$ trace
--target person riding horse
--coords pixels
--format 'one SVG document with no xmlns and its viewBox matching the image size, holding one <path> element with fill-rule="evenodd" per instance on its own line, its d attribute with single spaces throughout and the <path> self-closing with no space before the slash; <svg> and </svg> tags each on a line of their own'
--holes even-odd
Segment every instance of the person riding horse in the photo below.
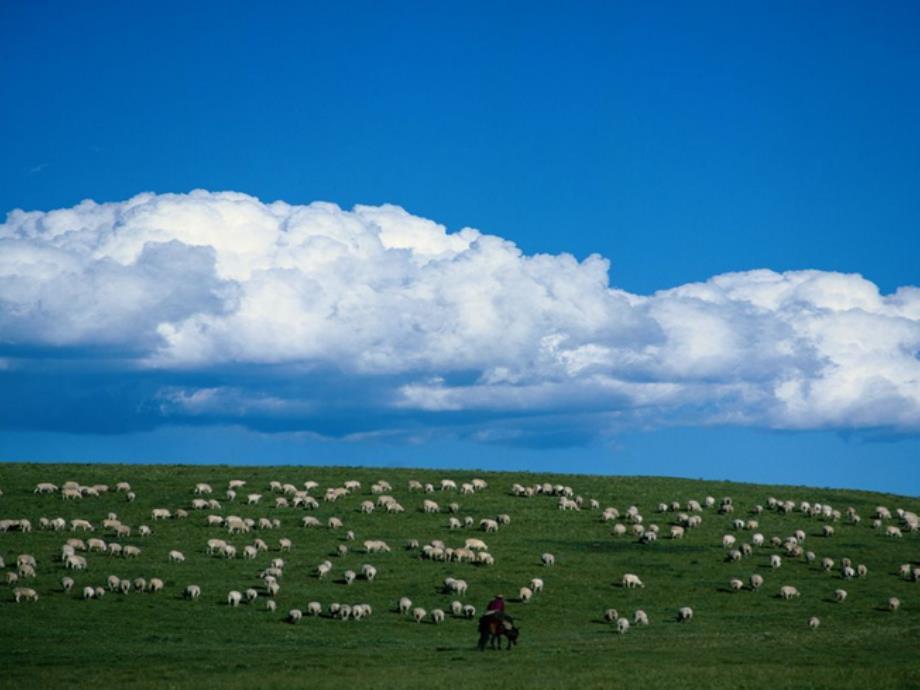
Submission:
<svg viewBox="0 0 920 690">
<path fill-rule="evenodd" d="M 500 637 L 505 636 L 508 640 L 507 650 L 511 648 L 517 641 L 519 631 L 514 625 L 512 617 L 505 612 L 505 604 L 503 595 L 499 594 L 486 606 L 486 612 L 479 620 L 479 631 L 480 635 L 479 646 L 481 652 L 491 640 L 493 649 L 500 648 Z"/>
</svg>

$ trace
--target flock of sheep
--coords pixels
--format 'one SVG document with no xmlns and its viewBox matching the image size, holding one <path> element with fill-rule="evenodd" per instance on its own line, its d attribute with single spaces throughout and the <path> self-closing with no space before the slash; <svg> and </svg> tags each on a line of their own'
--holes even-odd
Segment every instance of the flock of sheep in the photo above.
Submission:
<svg viewBox="0 0 920 690">
<path fill-rule="evenodd" d="M 0 568 L 16 602 L 37 602 L 40 594 L 34 585 L 41 573 L 59 572 L 59 586 L 65 592 L 72 592 L 91 564 L 112 563 L 111 558 L 143 558 L 145 542 L 156 538 L 156 522 L 199 518 L 208 528 L 225 533 L 200 545 L 200 552 L 215 560 L 268 558 L 255 581 L 241 584 L 220 600 L 232 607 L 264 601 L 266 610 L 274 611 L 286 569 L 285 555 L 293 550 L 296 539 L 278 534 L 270 547 L 267 534 L 298 525 L 298 531 L 331 530 L 342 535 L 336 551 L 340 557 L 356 551 L 369 557 L 393 551 L 385 539 L 364 538 L 359 542 L 344 513 L 321 520 L 309 514 L 291 521 L 288 515 L 295 509 L 311 513 L 322 503 L 344 505 L 350 497 L 359 501 L 350 508 L 364 514 L 401 514 L 406 508 L 392 496 L 393 487 L 383 479 L 364 490 L 360 481 L 351 480 L 323 489 L 314 480 L 298 485 L 276 481 L 250 491 L 245 480 L 228 480 L 219 501 L 211 483 L 195 483 L 181 505 L 152 508 L 149 524 L 127 525 L 113 511 L 101 519 L 49 517 L 0 519 L 0 533 L 42 531 L 65 534 L 57 562 L 40 564 L 32 554 L 19 554 L 9 568 L 0 555 Z M 566 514 L 596 510 L 598 522 L 609 523 L 609 535 L 651 545 L 660 538 L 687 540 L 704 519 L 723 520 L 728 528 L 720 540 L 726 563 L 743 561 L 758 552 L 767 554 L 778 597 L 784 600 L 800 599 L 800 591 L 781 577 L 787 562 L 819 563 L 823 570 L 849 580 L 870 577 L 867 566 L 845 557 L 837 559 L 817 553 L 833 542 L 840 529 L 862 525 L 864 519 L 852 506 L 841 511 L 828 504 L 767 498 L 764 505 L 754 505 L 740 518 L 731 498 L 662 502 L 654 509 L 659 521 L 668 523 L 666 532 L 632 505 L 623 510 L 577 495 L 571 487 L 545 482 L 527 486 L 515 482 L 509 493 L 522 499 L 549 498 L 555 502 L 563 520 Z M 478 520 L 463 514 L 455 497 L 470 497 L 489 488 L 487 482 L 478 478 L 458 484 L 447 478 L 437 484 L 408 481 L 408 494 L 419 494 L 418 511 L 445 517 L 447 534 L 473 529 L 488 536 L 512 524 L 509 512 Z M 417 559 L 492 567 L 498 558 L 481 537 L 458 538 L 450 545 L 443 539 L 407 540 L 400 547 Z M 407 595 L 396 601 L 393 610 L 418 622 L 443 623 L 448 616 L 467 620 L 476 617 L 476 607 L 461 601 L 469 592 L 466 579 L 444 578 L 440 591 L 457 597 L 446 609 L 417 607 Z M 63 501 L 89 501 L 112 492 L 130 503 L 137 498 L 129 483 L 85 485 L 69 480 L 60 485 L 44 481 L 33 487 L 36 495 L 58 494 Z M 75 591 L 85 600 L 101 599 L 107 593 L 160 592 L 167 586 L 161 577 L 125 579 L 111 574 L 100 583 L 91 578 Z M 309 601 L 303 608 L 290 609 L 284 619 L 296 625 L 306 616 L 359 621 L 374 614 L 371 604 Z M 865 523 L 885 538 L 898 539 L 920 531 L 920 519 L 912 511 L 877 506 Z M 768 512 L 795 518 L 796 528 L 783 535 L 767 536 L 760 530 L 760 517 Z M 622 635 L 633 625 L 649 625 L 649 617 L 643 609 L 634 610 L 632 620 L 610 607 L 602 615 Z M 730 592 L 761 591 L 768 578 L 754 571 L 745 581 L 737 577 L 727 580 Z M 370 561 L 357 570 L 347 569 L 340 574 L 345 586 L 360 580 L 373 584 L 379 570 Z M 180 548 L 172 548 L 158 569 L 170 568 L 170 581 L 181 580 L 186 556 Z M 526 604 L 545 591 L 544 578 L 534 577 L 517 591 L 517 601 Z M 274 517 L 251 518 L 230 514 L 236 502 L 272 510 Z M 645 583 L 637 573 L 623 573 L 618 580 L 623 589 L 645 589 Z M 905 562 L 896 575 L 905 580 L 920 582 L 920 567 Z M 180 583 L 182 595 L 191 602 L 201 599 L 202 589 L 198 583 Z M 328 578 L 335 568 L 328 558 L 316 564 L 311 575 L 320 580 Z M 674 617 L 681 622 L 692 622 L 695 611 L 689 606 L 678 606 Z M 818 523 L 819 545 L 813 551 L 805 527 Z M 533 559 L 548 568 L 556 565 L 556 555 L 546 552 Z M 260 535 L 240 548 L 229 537 L 248 538 L 255 531 Z M 897 611 L 903 603 L 893 595 L 885 602 L 889 611 Z M 832 595 L 835 602 L 846 602 L 848 591 L 837 587 Z M 814 630 L 821 624 L 818 616 L 810 616 L 806 624 Z"/>
</svg>

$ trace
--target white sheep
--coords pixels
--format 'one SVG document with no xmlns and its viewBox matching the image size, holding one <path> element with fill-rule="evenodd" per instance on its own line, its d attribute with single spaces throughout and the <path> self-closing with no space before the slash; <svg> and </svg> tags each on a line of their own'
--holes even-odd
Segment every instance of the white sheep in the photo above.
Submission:
<svg viewBox="0 0 920 690">
<path fill-rule="evenodd" d="M 82 596 L 84 600 L 94 599 L 96 595 L 96 590 L 90 586 L 85 586 L 83 589 Z"/>
<path fill-rule="evenodd" d="M 738 591 L 742 590 L 743 586 L 743 581 L 737 578 L 732 578 L 729 583 L 730 589 L 733 591 Z"/>
<path fill-rule="evenodd" d="M 14 598 L 17 604 L 22 600 L 38 602 L 39 597 L 37 591 L 34 589 L 26 587 L 18 587 L 14 589 Z"/>
<path fill-rule="evenodd" d="M 171 550 L 168 555 L 169 562 L 176 563 L 183 563 L 185 560 L 185 556 L 181 551 L 175 550 Z"/>
<path fill-rule="evenodd" d="M 227 600 L 228 605 L 232 607 L 238 607 L 241 602 L 242 602 L 243 596 L 239 591 L 233 590 L 228 593 Z"/>
<path fill-rule="evenodd" d="M 555 566 L 555 556 L 551 553 L 543 553 L 541 556 L 541 561 L 544 566 Z"/>
<path fill-rule="evenodd" d="M 809 627 L 813 630 L 817 629 L 820 625 L 820 619 L 814 616 L 809 619 L 808 623 Z"/>
<path fill-rule="evenodd" d="M 270 599 L 268 600 L 267 600 L 265 605 L 265 609 L 270 612 L 275 612 L 277 607 L 277 605 L 275 601 Z"/>
<path fill-rule="evenodd" d="M 526 587 L 521 587 L 519 591 L 519 598 L 522 603 L 528 603 L 533 596 L 533 592 L 530 588 Z"/>
<path fill-rule="evenodd" d="M 75 583 L 73 579 L 65 576 L 61 580 L 61 585 L 64 592 L 70 592 L 72 589 Z"/>
<path fill-rule="evenodd" d="M 463 611 L 463 604 L 459 601 L 455 600 L 450 603 L 451 612 L 453 616 L 458 617 L 462 615 Z"/>
<path fill-rule="evenodd" d="M 476 613 L 476 608 L 473 606 L 468 604 L 463 607 L 463 614 L 466 618 L 471 619 L 475 617 Z"/>
<path fill-rule="evenodd" d="M 184 591 L 184 598 L 192 600 L 199 600 L 201 593 L 201 588 L 197 585 L 191 584 L 186 587 Z"/>
<path fill-rule="evenodd" d="M 415 607 L 412 611 L 413 618 L 415 619 L 416 623 L 420 623 L 426 617 L 427 613 L 425 609 L 420 607 Z"/>
<path fill-rule="evenodd" d="M 782 566 L 782 557 L 776 554 L 772 554 L 770 558 L 770 564 L 771 568 L 776 569 Z"/>
<path fill-rule="evenodd" d="M 445 619 L 445 612 L 440 609 L 433 609 L 430 614 L 432 621 L 435 625 L 442 623 Z"/>
<path fill-rule="evenodd" d="M 540 578 L 532 578 L 529 585 L 530 589 L 535 593 L 543 592 L 544 588 L 544 581 Z"/>
<path fill-rule="evenodd" d="M 893 612 L 897 611 L 900 608 L 901 602 L 897 597 L 890 597 L 887 602 L 889 610 Z"/>
<path fill-rule="evenodd" d="M 617 632 L 620 634 L 624 634 L 629 631 L 630 625 L 629 621 L 625 618 L 619 618 L 616 622 Z"/>
<path fill-rule="evenodd" d="M 644 584 L 638 576 L 631 573 L 627 573 L 622 576 L 621 581 L 621 586 L 625 588 L 644 588 Z"/>
<path fill-rule="evenodd" d="M 356 573 L 351 570 L 346 570 L 343 575 L 344 580 L 346 585 L 351 585 L 356 578 Z"/>
<path fill-rule="evenodd" d="M 321 615 L 322 611 L 322 606 L 320 602 L 314 601 L 308 602 L 307 610 L 308 614 L 315 617 Z"/>
<path fill-rule="evenodd" d="M 693 609 L 690 607 L 682 607 L 678 610 L 677 619 L 680 622 L 688 622 L 692 620 L 694 615 Z"/>
<path fill-rule="evenodd" d="M 147 586 L 147 590 L 154 593 L 162 591 L 164 587 L 164 583 L 162 579 L 158 578 L 151 578 Z"/>
<path fill-rule="evenodd" d="M 407 597 L 402 597 L 398 602 L 398 609 L 401 614 L 405 615 L 409 613 L 412 608 L 412 601 Z"/>
<path fill-rule="evenodd" d="M 836 602 L 843 603 L 846 599 L 848 594 L 846 590 L 840 589 L 836 589 L 834 592 L 834 598 Z"/>
<path fill-rule="evenodd" d="M 620 617 L 617 610 L 613 608 L 609 608 L 604 611 L 603 617 L 605 621 L 609 623 L 614 622 Z"/>
<path fill-rule="evenodd" d="M 780 588 L 779 595 L 783 600 L 788 600 L 794 597 L 799 597 L 800 593 L 796 587 L 789 585 L 785 585 Z"/>
<path fill-rule="evenodd" d="M 367 581 L 372 582 L 376 576 L 377 572 L 376 568 L 370 564 L 366 564 L 362 566 L 361 572 L 363 576 Z"/>
<path fill-rule="evenodd" d="M 287 619 L 290 624 L 296 624 L 300 622 L 303 618 L 303 614 L 301 610 L 296 609 L 289 610 Z"/>
<path fill-rule="evenodd" d="M 649 625 L 649 620 L 647 615 L 644 610 L 639 609 L 635 611 L 633 623 L 637 625 Z"/>
</svg>

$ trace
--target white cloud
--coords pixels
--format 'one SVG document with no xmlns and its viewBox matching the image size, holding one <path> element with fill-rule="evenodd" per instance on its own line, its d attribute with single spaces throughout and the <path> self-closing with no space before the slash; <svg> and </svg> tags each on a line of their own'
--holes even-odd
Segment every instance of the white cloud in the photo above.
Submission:
<svg viewBox="0 0 920 690">
<path fill-rule="evenodd" d="M 521 414 L 580 414 L 631 419 L 635 423 L 729 423 L 791 429 L 883 427 L 916 432 L 920 425 L 920 289 L 906 286 L 887 296 L 859 275 L 813 271 L 777 272 L 762 270 L 727 274 L 642 297 L 609 287 L 607 260 L 595 254 L 580 262 L 570 255 L 524 255 L 512 242 L 468 228 L 450 234 L 443 226 L 390 205 L 342 210 L 333 204 L 266 204 L 245 194 L 196 191 L 186 195 L 142 194 L 122 203 L 83 202 L 73 208 L 46 212 L 12 212 L 0 229 L 0 341 L 16 349 L 18 370 L 32 348 L 82 348 L 119 351 L 130 369 L 189 373 L 200 369 L 242 371 L 255 366 L 286 366 L 294 379 L 304 372 L 333 372 L 337 381 L 375 381 L 366 397 L 357 383 L 337 405 L 369 413 L 482 413 L 494 419 Z M 258 376 L 244 382 L 166 387 L 157 398 L 163 415 L 302 416 L 307 420 L 322 403 L 259 388 Z"/>
</svg>

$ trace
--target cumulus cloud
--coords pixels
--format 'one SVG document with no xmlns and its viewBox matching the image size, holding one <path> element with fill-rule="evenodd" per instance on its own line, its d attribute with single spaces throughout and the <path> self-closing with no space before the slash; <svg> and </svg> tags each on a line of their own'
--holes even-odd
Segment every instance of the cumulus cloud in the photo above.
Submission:
<svg viewBox="0 0 920 690">
<path fill-rule="evenodd" d="M 859 275 L 804 270 L 782 273 L 760 270 L 726 274 L 645 296 L 610 287 L 607 260 L 595 254 L 580 261 L 570 255 L 525 255 L 510 241 L 469 228 L 450 233 L 443 226 L 390 205 L 343 210 L 332 204 L 264 203 L 246 194 L 196 191 L 186 195 L 142 194 L 120 203 L 84 202 L 72 208 L 45 212 L 12 211 L 0 231 L 0 377 L 15 371 L 20 383 L 52 359 L 77 352 L 95 367 L 145 379 L 145 396 L 130 400 L 136 414 L 167 421 L 220 419 L 256 425 L 284 420 L 285 427 L 362 434 L 410 427 L 413 434 L 466 427 L 472 437 L 509 438 L 541 428 L 551 434 L 570 427 L 583 436 L 636 425 L 733 424 L 785 429 L 886 428 L 913 433 L 920 429 L 920 289 L 906 286 L 887 296 Z"/>
</svg>

